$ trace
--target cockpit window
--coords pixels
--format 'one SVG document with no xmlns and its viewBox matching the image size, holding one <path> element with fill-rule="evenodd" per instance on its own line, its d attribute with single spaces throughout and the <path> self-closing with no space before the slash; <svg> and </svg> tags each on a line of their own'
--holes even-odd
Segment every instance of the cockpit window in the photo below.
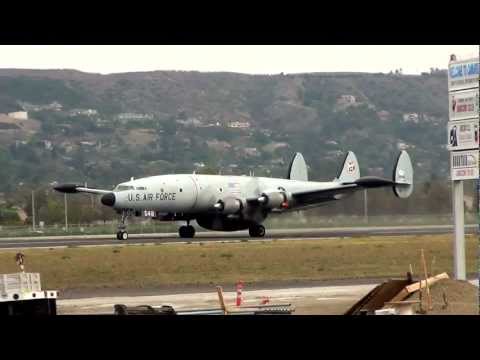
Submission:
<svg viewBox="0 0 480 360">
<path fill-rule="evenodd" d="M 146 187 L 137 187 L 136 190 L 146 190 Z"/>
<path fill-rule="evenodd" d="M 132 186 L 120 185 L 114 190 L 119 191 L 134 190 L 134 187 Z"/>
</svg>

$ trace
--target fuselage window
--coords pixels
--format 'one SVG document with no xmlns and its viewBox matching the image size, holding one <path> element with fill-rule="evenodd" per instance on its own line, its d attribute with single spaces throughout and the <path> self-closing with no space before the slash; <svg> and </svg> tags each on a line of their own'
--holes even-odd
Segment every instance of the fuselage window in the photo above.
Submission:
<svg viewBox="0 0 480 360">
<path fill-rule="evenodd" d="M 120 185 L 114 190 L 119 191 L 134 190 L 134 187 L 132 186 Z"/>
<path fill-rule="evenodd" d="M 183 189 L 181 188 L 180 187 L 179 192 L 183 192 Z"/>
</svg>

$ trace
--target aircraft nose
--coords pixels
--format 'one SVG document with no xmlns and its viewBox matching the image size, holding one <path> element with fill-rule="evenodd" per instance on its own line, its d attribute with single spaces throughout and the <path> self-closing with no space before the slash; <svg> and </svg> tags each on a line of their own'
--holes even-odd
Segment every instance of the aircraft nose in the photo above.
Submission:
<svg viewBox="0 0 480 360">
<path fill-rule="evenodd" d="M 116 198 L 115 197 L 114 193 L 110 193 L 103 195 L 101 198 L 101 203 L 107 206 L 113 206 L 115 203 Z"/>
</svg>

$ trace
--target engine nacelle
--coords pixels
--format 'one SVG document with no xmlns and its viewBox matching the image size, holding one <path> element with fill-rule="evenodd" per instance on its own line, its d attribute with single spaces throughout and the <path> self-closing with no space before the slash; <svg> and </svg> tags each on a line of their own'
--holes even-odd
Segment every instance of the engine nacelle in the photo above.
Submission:
<svg viewBox="0 0 480 360">
<path fill-rule="evenodd" d="M 240 212 L 243 208 L 243 203 L 240 199 L 228 197 L 217 201 L 217 202 L 214 206 L 215 209 L 220 212 L 224 214 L 236 214 Z"/>
<path fill-rule="evenodd" d="M 258 200 L 263 206 L 273 209 L 285 209 L 289 207 L 289 202 L 291 199 L 291 195 L 286 190 L 282 188 L 278 188 L 277 190 L 269 190 L 262 193 Z"/>
</svg>

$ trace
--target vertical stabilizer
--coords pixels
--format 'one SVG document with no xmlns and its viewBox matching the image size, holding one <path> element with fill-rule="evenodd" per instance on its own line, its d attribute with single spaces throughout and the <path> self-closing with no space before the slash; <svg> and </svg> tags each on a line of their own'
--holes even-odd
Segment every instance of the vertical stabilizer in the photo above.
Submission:
<svg viewBox="0 0 480 360">
<path fill-rule="evenodd" d="M 360 170 L 359 166 L 358 161 L 355 155 L 352 151 L 349 151 L 346 156 L 339 174 L 335 180 L 342 183 L 352 183 L 356 181 L 356 180 L 360 178 Z"/>
<path fill-rule="evenodd" d="M 287 176 L 287 179 L 293 180 L 304 181 L 308 181 L 308 172 L 306 163 L 301 153 L 296 153 L 291 162 L 289 168 Z"/>
</svg>

